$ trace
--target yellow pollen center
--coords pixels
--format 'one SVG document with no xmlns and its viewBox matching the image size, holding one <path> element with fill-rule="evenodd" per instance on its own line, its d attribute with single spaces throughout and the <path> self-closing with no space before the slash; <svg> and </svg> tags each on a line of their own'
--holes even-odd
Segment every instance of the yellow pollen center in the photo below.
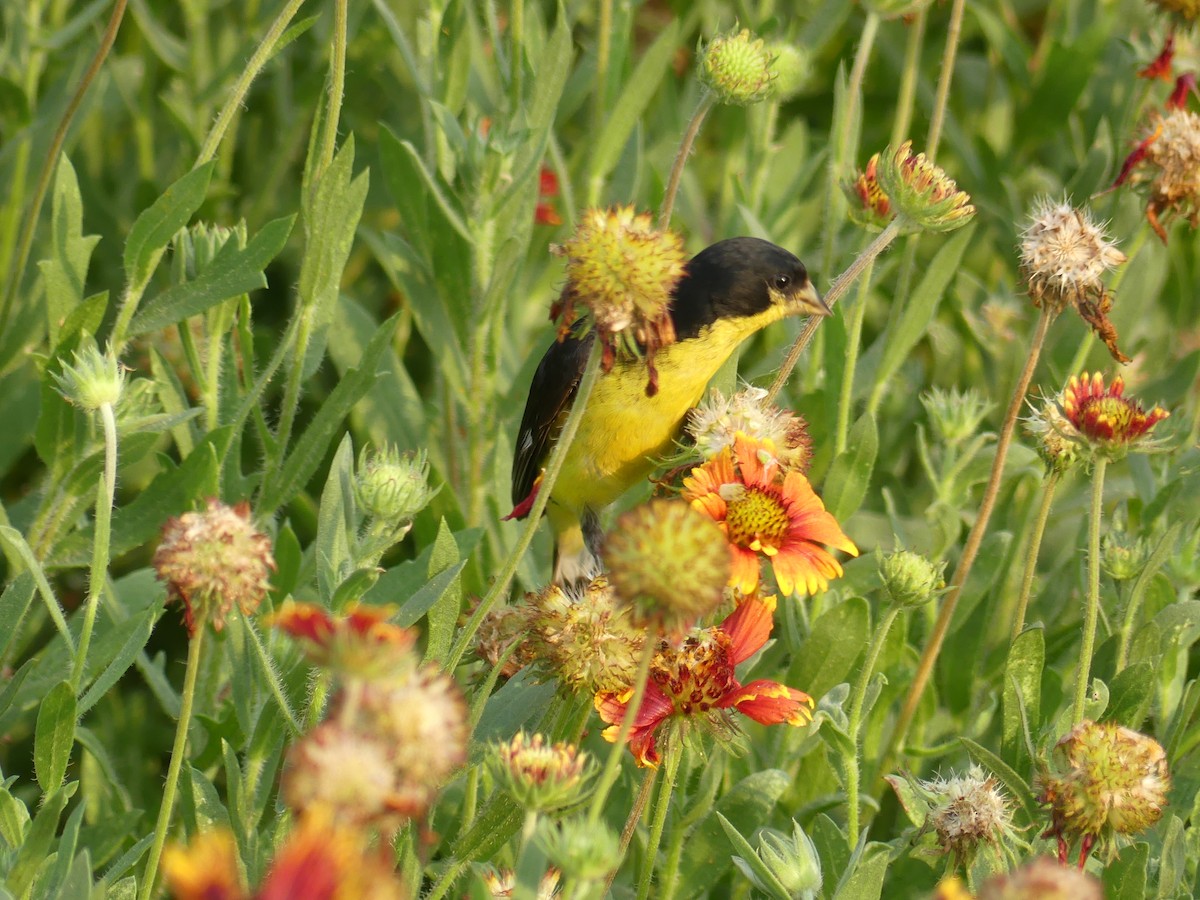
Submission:
<svg viewBox="0 0 1200 900">
<path fill-rule="evenodd" d="M 1111 431 L 1114 438 L 1120 438 L 1127 432 L 1132 421 L 1132 411 L 1128 403 L 1121 399 L 1113 397 L 1104 397 L 1098 399 L 1091 404 L 1088 412 L 1095 422 L 1105 425 Z"/>
<path fill-rule="evenodd" d="M 739 546 L 757 550 L 766 547 L 777 549 L 788 530 L 789 520 L 786 511 L 777 496 L 755 488 L 750 488 L 728 504 L 726 516 L 729 540 Z"/>
</svg>

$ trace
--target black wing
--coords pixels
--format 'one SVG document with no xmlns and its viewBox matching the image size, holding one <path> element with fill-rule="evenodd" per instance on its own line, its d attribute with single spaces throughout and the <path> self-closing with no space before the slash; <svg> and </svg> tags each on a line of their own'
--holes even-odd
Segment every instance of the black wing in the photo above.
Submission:
<svg viewBox="0 0 1200 900">
<path fill-rule="evenodd" d="M 512 502 L 517 506 L 529 496 L 556 436 L 560 417 L 570 406 L 576 394 L 595 335 L 590 332 L 581 339 L 571 336 L 560 342 L 556 341 L 548 348 L 533 376 L 523 416 L 517 437 L 512 469 Z"/>
</svg>

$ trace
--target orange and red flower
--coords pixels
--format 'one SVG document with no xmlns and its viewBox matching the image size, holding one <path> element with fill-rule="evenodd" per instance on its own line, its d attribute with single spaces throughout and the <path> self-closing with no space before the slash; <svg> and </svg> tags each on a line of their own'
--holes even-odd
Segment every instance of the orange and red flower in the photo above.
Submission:
<svg viewBox="0 0 1200 900">
<path fill-rule="evenodd" d="M 683 497 L 715 520 L 726 534 L 732 557 L 730 583 L 746 595 L 754 591 L 760 582 L 759 555 L 769 558 L 779 590 L 788 596 L 802 589 L 811 595 L 827 588 L 829 579 L 842 575 L 841 563 L 821 544 L 831 546 L 857 557 L 858 551 L 823 504 L 804 475 L 794 470 L 783 472 L 770 453 L 760 453 L 760 446 L 739 432 L 731 449 L 727 447 L 684 479 Z"/>
<path fill-rule="evenodd" d="M 1100 372 L 1090 375 L 1085 372 L 1081 377 L 1071 376 L 1061 400 L 1062 411 L 1067 420 L 1085 439 L 1106 449 L 1122 448 L 1145 437 L 1156 424 L 1169 416 L 1169 412 L 1157 406 L 1146 412 L 1138 401 L 1124 396 L 1124 381 L 1119 375 L 1106 388 Z"/>
<path fill-rule="evenodd" d="M 736 678 L 735 667 L 755 654 L 765 644 L 771 632 L 776 601 L 773 596 L 762 598 L 755 595 L 747 597 L 719 626 L 694 630 L 679 647 L 663 641 L 653 662 L 647 687 L 629 736 L 630 749 L 641 766 L 656 767 L 661 760 L 655 744 L 658 727 L 673 716 L 719 718 L 728 710 L 737 710 L 762 724 L 806 725 L 812 720 L 813 700 L 806 693 L 763 678 L 744 685 Z M 610 742 L 616 739 L 633 693 L 632 689 L 620 692 L 599 692 L 594 703 L 602 719 L 611 726 L 603 734 Z"/>
<path fill-rule="evenodd" d="M 409 630 L 385 621 L 395 612 L 395 607 L 351 604 L 343 616 L 335 616 L 328 610 L 315 604 L 294 602 L 289 599 L 269 620 L 269 624 L 283 631 L 300 643 L 306 655 L 314 664 L 329 667 L 344 674 L 365 677 L 394 674 L 402 658 L 407 656 L 415 641 L 415 635 Z"/>
</svg>

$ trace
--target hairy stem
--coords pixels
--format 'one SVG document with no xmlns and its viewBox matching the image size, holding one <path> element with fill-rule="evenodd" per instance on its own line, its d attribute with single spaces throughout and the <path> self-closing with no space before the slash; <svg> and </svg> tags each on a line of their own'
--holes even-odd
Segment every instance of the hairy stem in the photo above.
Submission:
<svg viewBox="0 0 1200 900">
<path fill-rule="evenodd" d="M 848 819 L 847 841 L 852 852 L 857 845 L 859 833 L 860 799 L 859 734 L 861 730 L 863 709 L 868 688 L 885 641 L 901 609 L 899 605 L 893 604 L 880 622 L 855 685 L 848 716 L 848 733 L 854 750 L 846 760 Z"/>
<path fill-rule="evenodd" d="M 1074 694 L 1072 724 L 1079 724 L 1084 717 L 1100 604 L 1100 535 L 1102 523 L 1102 510 L 1103 490 L 1107 460 L 1103 455 L 1097 455 L 1093 465 L 1092 488 L 1088 538 L 1088 593 L 1083 632 L 1083 643 L 1081 648 Z"/>
<path fill-rule="evenodd" d="M 709 91 L 705 90 L 690 120 L 676 155 L 663 199 L 658 222 L 659 230 L 666 230 L 669 226 L 674 204 L 686 161 L 705 118 L 716 103 L 716 97 Z"/>
<path fill-rule="evenodd" d="M 1039 552 L 1053 499 L 1057 485 L 1061 478 L 1061 472 L 1051 471 L 1044 482 L 1042 495 L 1026 554 L 1025 565 L 1011 635 L 1013 642 L 1024 628 L 1026 613 L 1034 579 Z"/>
</svg>

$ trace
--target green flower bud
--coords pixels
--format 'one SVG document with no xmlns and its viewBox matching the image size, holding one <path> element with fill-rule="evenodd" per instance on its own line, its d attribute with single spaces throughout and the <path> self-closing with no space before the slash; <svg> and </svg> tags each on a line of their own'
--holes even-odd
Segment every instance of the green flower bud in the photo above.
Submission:
<svg viewBox="0 0 1200 900">
<path fill-rule="evenodd" d="M 1116 582 L 1133 580 L 1139 576 L 1144 568 L 1148 552 L 1146 542 L 1139 538 L 1132 538 L 1124 531 L 1112 531 L 1105 535 L 1102 541 L 1101 563 L 1106 573 Z"/>
<path fill-rule="evenodd" d="M 793 833 L 790 838 L 778 830 L 765 828 L 759 832 L 757 857 L 793 900 L 813 900 L 820 895 L 823 878 L 820 861 L 815 845 L 799 825 L 793 819 Z M 741 857 L 734 856 L 733 861 L 747 878 L 759 889 L 770 895 L 774 894 L 773 885 L 768 885 L 752 865 Z"/>
<path fill-rule="evenodd" d="M 364 451 L 359 458 L 355 482 L 355 492 L 357 500 L 367 514 L 376 519 L 397 523 L 411 521 L 437 492 L 428 487 L 428 468 L 427 456 L 423 450 L 413 454 L 400 452 L 389 446 L 378 453 L 369 455 Z"/>
<path fill-rule="evenodd" d="M 808 80 L 811 70 L 811 61 L 808 55 L 793 44 L 784 42 L 773 42 L 767 50 L 773 58 L 771 66 L 773 76 L 770 86 L 770 95 L 773 100 L 783 101 L 797 94 Z"/>
<path fill-rule="evenodd" d="M 496 745 L 489 761 L 491 769 L 499 784 L 526 810 L 546 811 L 561 809 L 574 805 L 586 796 L 589 790 L 588 783 L 596 771 L 587 754 L 579 751 L 576 746 L 564 743 L 547 744 L 543 735 L 537 733 L 531 737 L 520 731 L 509 743 Z"/>
<path fill-rule="evenodd" d="M 923 605 L 933 599 L 945 585 L 944 576 L 945 562 L 934 564 L 920 554 L 901 549 L 886 555 L 877 554 L 879 571 L 886 592 L 891 602 L 903 607 L 915 608 Z"/>
<path fill-rule="evenodd" d="M 69 402 L 90 412 L 96 411 L 105 406 L 113 407 L 120 400 L 125 382 L 124 370 L 111 349 L 101 354 L 93 338 L 85 335 L 78 350 L 74 354 L 74 364 L 63 362 L 61 375 L 55 372 L 52 376 L 60 393 Z"/>
<path fill-rule="evenodd" d="M 549 863 L 560 870 L 567 885 L 602 881 L 620 862 L 621 856 L 616 834 L 602 823 L 591 825 L 583 819 L 568 819 L 558 824 L 544 823 L 537 833 L 536 840 L 545 853 Z"/>
<path fill-rule="evenodd" d="M 913 154 L 911 141 L 906 141 L 894 149 L 890 147 L 881 155 L 878 170 L 879 184 L 896 212 L 917 228 L 937 232 L 951 231 L 968 223 L 975 213 L 975 207 L 971 205 L 969 195 L 958 189 L 956 184 L 943 170 L 927 159 L 924 153 Z"/>
<path fill-rule="evenodd" d="M 228 242 L 233 238 L 238 249 L 244 249 L 247 242 L 247 230 L 244 220 L 231 227 L 203 222 L 198 222 L 177 232 L 174 240 L 175 254 L 173 272 L 177 283 L 193 280 L 206 269 Z"/>
<path fill-rule="evenodd" d="M 920 398 L 936 434 L 945 444 L 958 445 L 977 434 L 984 419 L 992 409 L 992 404 L 973 388 L 961 392 L 954 388 L 948 391 L 935 387 Z"/>
<path fill-rule="evenodd" d="M 736 105 L 750 105 L 768 98 L 773 92 L 772 84 L 776 76 L 771 52 L 767 49 L 762 39 L 755 37 L 747 28 L 740 31 L 716 37 L 703 48 L 699 74 L 701 82 L 711 90 L 721 102 Z"/>
</svg>

